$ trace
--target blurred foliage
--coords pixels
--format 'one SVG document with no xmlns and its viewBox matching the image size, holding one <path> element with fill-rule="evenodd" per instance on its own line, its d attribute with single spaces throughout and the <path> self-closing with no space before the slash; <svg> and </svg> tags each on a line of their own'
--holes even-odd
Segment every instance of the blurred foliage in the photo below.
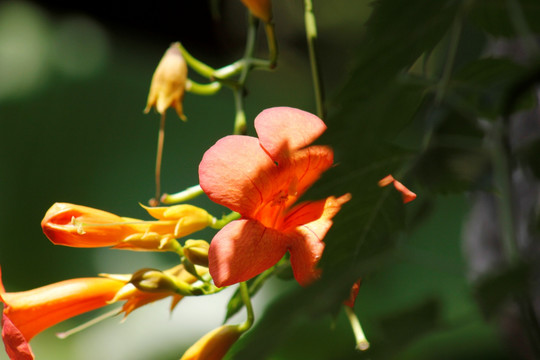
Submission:
<svg viewBox="0 0 540 360">
<path fill-rule="evenodd" d="M 319 26 L 319 56 L 328 96 L 328 130 L 318 142 L 333 146 L 337 164 L 304 197 L 352 193 L 352 201 L 344 206 L 327 237 L 322 280 L 306 288 L 275 278 L 275 295 L 253 329 L 239 340 L 230 359 L 513 359 L 521 352 L 500 337 L 499 310 L 514 296 L 527 297 L 536 258 L 533 253 L 525 262 L 492 269 L 480 280 L 471 281 L 463 249 L 462 228 L 469 209 L 468 195 L 480 192 L 499 193 L 494 148 L 508 140 L 508 123 L 513 115 L 536 107 L 534 90 L 539 78 L 540 58 L 538 45 L 540 6 L 537 0 L 377 0 L 370 3 L 355 0 L 313 1 Z M 113 12 L 101 18 L 108 23 L 102 27 L 91 18 L 100 18 L 94 4 L 76 10 L 92 15 L 75 27 L 62 10 L 30 5 L 24 10 L 1 6 L 0 12 L 29 22 L 24 30 L 0 20 L 0 55 L 8 42 L 18 44 L 21 58 L 30 57 L 40 75 L 16 86 L 8 97 L 0 90 L 2 190 L 0 230 L 0 261 L 7 290 L 20 290 L 71 277 L 94 275 L 99 272 L 132 272 L 137 268 L 168 263 L 162 256 L 52 247 L 41 233 L 39 222 L 46 209 L 56 201 L 80 203 L 132 217 L 145 216 L 137 204 L 152 197 L 157 115 L 142 115 L 152 71 L 170 41 L 182 41 L 193 55 L 216 67 L 241 57 L 245 14 L 240 2 L 214 1 L 192 10 L 184 2 L 175 8 L 186 22 L 198 18 L 204 29 L 197 33 L 196 21 L 177 28 L 148 16 L 136 24 Z M 269 106 L 286 105 L 314 111 L 301 1 L 273 0 L 280 55 L 276 71 L 250 74 L 246 101 L 248 120 Z M 205 149 L 231 131 L 234 112 L 231 95 L 223 91 L 209 99 L 186 94 L 185 107 L 188 123 L 168 117 L 163 168 L 163 189 L 172 193 L 197 183 L 197 165 Z M 355 308 L 372 346 L 365 354 L 355 350 L 353 337 L 341 308 L 352 284 L 359 278 L 364 279 Z M 527 169 L 538 179 L 540 173 L 538 132 L 502 154 L 513 169 Z M 419 196 L 406 206 L 392 187 L 379 188 L 376 181 L 391 173 Z M 100 54 L 91 66 L 73 70 L 81 55 L 80 40 Z M 69 62 L 54 49 L 61 43 L 74 52 Z M 199 198 L 195 203 L 209 207 L 217 215 L 223 210 Z M 177 343 L 161 350 L 165 359 L 175 353 Z M 29 75 L 12 62 L 10 73 Z M 234 293 L 228 315 L 239 310 Z M 163 7 L 154 6 L 151 14 L 169 12 Z M 500 53 L 497 46 L 511 44 L 511 49 Z M 538 216 L 525 219 L 538 227 Z M 72 37 L 67 39 L 59 22 Z"/>
</svg>

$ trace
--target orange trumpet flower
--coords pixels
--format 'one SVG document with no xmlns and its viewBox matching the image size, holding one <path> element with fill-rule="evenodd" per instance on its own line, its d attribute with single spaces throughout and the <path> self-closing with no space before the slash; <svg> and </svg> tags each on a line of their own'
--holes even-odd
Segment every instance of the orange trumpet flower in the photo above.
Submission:
<svg viewBox="0 0 540 360">
<path fill-rule="evenodd" d="M 161 251 L 176 250 L 178 245 L 175 239 L 185 236 L 204 228 L 213 222 L 214 218 L 203 209 L 190 205 L 185 204 L 167 207 L 145 208 L 157 221 L 146 221 L 123 217 L 104 211 L 84 206 L 67 203 L 55 203 L 46 213 L 41 223 L 43 231 L 53 244 L 77 247 L 103 247 L 112 246 L 116 248 L 135 250 L 156 250 Z"/>
<path fill-rule="evenodd" d="M 320 274 L 316 266 L 324 248 L 323 239 L 332 224 L 332 218 L 350 198 L 349 194 L 336 198 L 332 196 L 322 200 L 294 205 L 298 199 L 333 163 L 333 151 L 327 146 L 308 146 L 325 131 L 326 127 L 321 119 L 309 113 L 294 108 L 278 107 L 265 110 L 255 118 L 255 128 L 259 137 L 233 135 L 222 138 L 205 153 L 199 167 L 200 186 L 213 201 L 241 214 L 242 218 L 229 223 L 214 236 L 209 249 L 209 270 L 217 287 L 225 286 L 247 280 L 276 264 L 288 250 L 295 279 L 302 285 L 308 284 Z"/>
<path fill-rule="evenodd" d="M 7 352 L 11 359 L 33 359 L 33 355 L 28 342 L 38 333 L 60 322 L 83 313 L 105 306 L 126 283 L 115 279 L 96 278 L 80 278 L 63 281 L 27 291 L 17 292 L 6 292 L 1 281 L 1 271 L 0 273 L 0 301 L 4 303 L 2 336 Z"/>
</svg>

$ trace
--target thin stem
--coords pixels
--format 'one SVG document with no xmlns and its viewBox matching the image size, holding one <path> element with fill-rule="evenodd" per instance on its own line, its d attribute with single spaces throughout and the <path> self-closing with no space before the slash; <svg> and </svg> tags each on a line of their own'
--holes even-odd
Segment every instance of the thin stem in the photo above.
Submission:
<svg viewBox="0 0 540 360">
<path fill-rule="evenodd" d="M 269 68 L 271 69 L 275 68 L 275 67 L 277 63 L 278 53 L 278 49 L 277 42 L 275 34 L 275 28 L 273 23 L 266 23 L 265 26 L 265 30 L 269 52 L 269 61 L 270 59 Z"/>
<path fill-rule="evenodd" d="M 201 187 L 197 184 L 177 193 L 173 194 L 164 194 L 161 198 L 161 202 L 168 205 L 187 201 L 192 199 L 204 193 Z"/>
<path fill-rule="evenodd" d="M 325 115 L 324 100 L 324 92 L 320 70 L 318 65 L 316 49 L 317 32 L 317 28 L 311 0 L 304 0 L 305 8 L 305 25 L 311 68 L 316 104 L 318 116 L 323 120 Z"/>
<path fill-rule="evenodd" d="M 217 81 L 207 84 L 200 84 L 189 79 L 186 82 L 185 90 L 189 92 L 194 93 L 200 95 L 213 95 L 217 93 L 221 88 L 222 87 L 221 83 Z"/>
<path fill-rule="evenodd" d="M 244 110 L 243 91 L 243 85 L 241 89 L 233 89 L 235 104 L 235 118 L 233 134 L 238 135 L 245 135 L 247 132 L 246 118 Z"/>
<path fill-rule="evenodd" d="M 246 321 L 239 326 L 239 330 L 243 332 L 247 331 L 252 325 L 254 321 L 254 313 L 249 293 L 248 287 L 246 282 L 241 282 L 240 285 L 240 292 L 242 300 L 243 301 L 246 308 L 247 313 L 247 317 Z"/>
<path fill-rule="evenodd" d="M 155 177 L 156 189 L 154 198 L 150 200 L 150 205 L 155 206 L 159 205 L 160 198 L 161 194 L 161 187 L 160 183 L 162 158 L 164 141 L 165 125 L 165 117 L 166 119 L 165 113 L 162 113 L 160 121 L 160 126 L 158 134 L 158 139 L 156 160 Z"/>
<path fill-rule="evenodd" d="M 221 219 L 217 220 L 211 225 L 209 226 L 215 229 L 220 229 L 232 221 L 240 218 L 240 214 L 236 212 L 232 212 L 223 216 Z"/>
<path fill-rule="evenodd" d="M 188 65 L 198 73 L 206 78 L 211 79 L 215 69 L 203 63 L 194 57 L 184 48 L 182 44 L 179 43 L 179 48 L 182 55 Z"/>
<path fill-rule="evenodd" d="M 350 323 L 355 337 L 357 349 L 364 351 L 368 349 L 370 345 L 366 338 L 360 323 L 354 311 L 348 306 L 344 306 L 347 317 Z"/>
<path fill-rule="evenodd" d="M 65 339 L 70 336 L 80 332 L 102 321 L 114 316 L 118 315 L 122 310 L 121 308 L 117 308 L 96 317 L 88 321 L 69 330 L 64 332 L 60 332 L 55 334 L 59 339 Z"/>
<path fill-rule="evenodd" d="M 513 209 L 511 182 L 511 174 L 509 160 L 509 145 L 507 140 L 506 127 L 502 120 L 492 126 L 492 139 L 493 143 L 492 156 L 495 174 L 495 180 L 499 193 L 499 214 L 501 222 L 501 231 L 503 246 L 509 264 L 516 264 L 519 260 L 519 254 L 517 246 L 512 209 Z"/>
</svg>

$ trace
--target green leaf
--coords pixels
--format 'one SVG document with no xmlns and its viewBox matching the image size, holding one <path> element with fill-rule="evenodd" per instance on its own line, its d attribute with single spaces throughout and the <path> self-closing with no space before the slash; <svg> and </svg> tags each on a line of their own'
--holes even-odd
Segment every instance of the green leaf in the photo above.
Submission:
<svg viewBox="0 0 540 360">
<path fill-rule="evenodd" d="M 394 78 L 398 73 L 411 67 L 418 58 L 425 52 L 432 50 L 448 30 L 454 18 L 460 1 L 447 0 L 425 1 L 379 0 L 374 3 L 374 10 L 368 21 L 366 31 L 362 40 L 358 46 L 358 54 L 355 69 L 350 76 L 351 80 L 343 89 L 338 99 L 342 103 L 354 102 L 358 99 L 368 98 Z"/>
<path fill-rule="evenodd" d="M 530 77 L 530 71 L 524 67 L 507 58 L 484 58 L 469 63 L 456 73 L 451 82 L 448 96 L 457 111 L 491 119 L 495 119 L 503 114 L 513 93 L 522 79 Z M 510 110 L 522 110 L 534 106 L 535 102 L 531 89 L 525 89 L 526 91 L 519 93 L 515 108 Z"/>
<path fill-rule="evenodd" d="M 411 307 L 402 309 L 398 312 L 387 316 L 379 320 L 381 329 L 384 334 L 384 338 L 395 347 L 402 347 L 440 327 L 442 321 L 441 316 L 441 304 L 439 300 L 433 298 L 429 298 Z"/>
<path fill-rule="evenodd" d="M 513 37 L 519 35 L 518 28 L 524 26 L 534 33 L 540 33 L 540 24 L 538 20 L 540 17 L 540 3 L 536 0 L 515 0 L 518 8 L 522 14 L 526 24 L 522 24 L 520 18 L 513 15 L 513 11 L 509 7 L 509 1 L 505 0 L 479 0 L 472 3 L 473 5 L 470 11 L 470 17 L 472 22 L 491 35 L 498 37 Z"/>
</svg>

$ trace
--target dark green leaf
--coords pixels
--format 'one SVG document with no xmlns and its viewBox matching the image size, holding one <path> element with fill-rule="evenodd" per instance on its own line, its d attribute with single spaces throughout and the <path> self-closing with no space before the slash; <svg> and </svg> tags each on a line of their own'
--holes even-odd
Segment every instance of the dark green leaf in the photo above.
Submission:
<svg viewBox="0 0 540 360">
<path fill-rule="evenodd" d="M 533 32 L 540 33 L 540 24 L 538 20 L 540 17 L 540 3 L 536 0 L 516 0 L 515 2 L 517 11 L 521 13 L 526 23 L 522 23 L 519 15 L 514 15 L 514 11 L 509 6 L 510 2 L 506 0 L 479 0 L 473 2 L 470 14 L 471 19 L 474 23 L 485 31 L 494 36 L 501 37 L 511 37 L 519 35 L 519 28 L 524 26 Z"/>
</svg>

